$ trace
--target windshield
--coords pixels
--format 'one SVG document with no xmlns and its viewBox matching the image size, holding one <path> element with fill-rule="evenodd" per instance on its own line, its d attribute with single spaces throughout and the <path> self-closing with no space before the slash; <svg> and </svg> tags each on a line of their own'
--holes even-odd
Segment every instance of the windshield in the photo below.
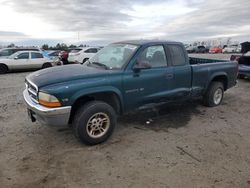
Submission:
<svg viewBox="0 0 250 188">
<path fill-rule="evenodd" d="M 100 50 L 96 55 L 89 59 L 89 63 L 91 66 L 91 64 L 104 67 L 107 69 L 121 69 L 125 64 L 131 57 L 134 53 L 138 47 L 137 45 L 125 44 L 112 44 L 110 45 L 109 45 Z"/>
</svg>

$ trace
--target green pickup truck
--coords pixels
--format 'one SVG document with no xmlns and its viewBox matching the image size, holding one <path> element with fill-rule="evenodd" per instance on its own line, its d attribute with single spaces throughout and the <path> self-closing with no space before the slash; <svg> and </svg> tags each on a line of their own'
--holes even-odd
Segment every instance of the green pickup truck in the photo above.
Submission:
<svg viewBox="0 0 250 188">
<path fill-rule="evenodd" d="M 25 80 L 26 88 L 23 93 L 27 106 L 29 115 L 32 121 L 38 120 L 42 123 L 52 125 L 70 125 L 73 127 L 75 134 L 82 142 L 92 145 L 103 142 L 109 138 L 112 133 L 117 122 L 117 116 L 121 115 L 130 111 L 155 105 L 160 103 L 179 100 L 196 96 L 202 96 L 205 106 L 218 106 L 221 102 L 225 91 L 236 84 L 238 68 L 237 63 L 228 61 L 211 60 L 195 58 L 189 58 L 187 53 L 182 43 L 163 41 L 141 41 L 127 41 L 110 44 L 101 50 L 83 65 L 69 65 L 41 70 L 28 75 Z"/>
</svg>

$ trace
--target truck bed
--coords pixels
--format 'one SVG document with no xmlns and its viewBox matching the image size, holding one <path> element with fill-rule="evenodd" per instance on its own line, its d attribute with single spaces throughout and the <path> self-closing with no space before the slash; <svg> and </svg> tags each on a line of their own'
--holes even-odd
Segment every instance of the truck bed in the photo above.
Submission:
<svg viewBox="0 0 250 188">
<path fill-rule="evenodd" d="M 237 77 L 237 66 L 238 66 L 236 62 L 221 60 L 204 59 L 196 58 L 190 58 L 190 62 L 192 69 L 192 86 L 193 90 L 204 92 L 204 90 L 209 86 L 206 84 L 211 83 L 206 81 L 215 77 L 218 73 L 223 76 L 223 75 L 227 76 L 227 85 L 225 89 L 229 88 L 235 85 L 235 81 Z"/>
<path fill-rule="evenodd" d="M 223 60 L 213 59 L 197 58 L 193 57 L 189 57 L 189 61 L 190 65 L 199 64 L 205 64 L 212 63 L 225 62 L 229 62 L 227 60 Z"/>
</svg>

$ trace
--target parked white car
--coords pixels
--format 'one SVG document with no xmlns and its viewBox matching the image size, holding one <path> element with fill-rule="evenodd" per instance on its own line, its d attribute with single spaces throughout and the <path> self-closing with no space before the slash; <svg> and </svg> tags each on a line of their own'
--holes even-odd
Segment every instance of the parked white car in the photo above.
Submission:
<svg viewBox="0 0 250 188">
<path fill-rule="evenodd" d="M 19 51 L 6 58 L 4 58 L 0 59 L 0 74 L 3 74 L 10 71 L 17 70 L 37 69 L 52 67 L 52 60 L 44 56 L 41 52 L 29 51 Z"/>
<path fill-rule="evenodd" d="M 86 62 L 89 58 L 93 57 L 100 49 L 99 47 L 86 47 L 79 50 L 73 50 L 69 53 L 68 57 L 68 61 L 71 62 L 78 63 L 82 63 Z"/>
<path fill-rule="evenodd" d="M 233 45 L 226 47 L 221 51 L 224 53 L 240 53 L 241 49 L 241 46 L 239 45 Z"/>
</svg>

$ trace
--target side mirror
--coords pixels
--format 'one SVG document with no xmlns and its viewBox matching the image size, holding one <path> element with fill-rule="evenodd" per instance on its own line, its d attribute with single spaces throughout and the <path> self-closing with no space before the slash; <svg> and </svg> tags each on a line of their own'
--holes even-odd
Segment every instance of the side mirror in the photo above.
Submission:
<svg viewBox="0 0 250 188">
<path fill-rule="evenodd" d="M 14 57 L 15 60 L 19 59 L 17 58 L 19 57 Z"/>
<path fill-rule="evenodd" d="M 134 71 L 137 72 L 138 72 L 142 69 L 148 69 L 152 68 L 152 67 L 148 61 L 137 61 L 133 68 Z"/>
</svg>

